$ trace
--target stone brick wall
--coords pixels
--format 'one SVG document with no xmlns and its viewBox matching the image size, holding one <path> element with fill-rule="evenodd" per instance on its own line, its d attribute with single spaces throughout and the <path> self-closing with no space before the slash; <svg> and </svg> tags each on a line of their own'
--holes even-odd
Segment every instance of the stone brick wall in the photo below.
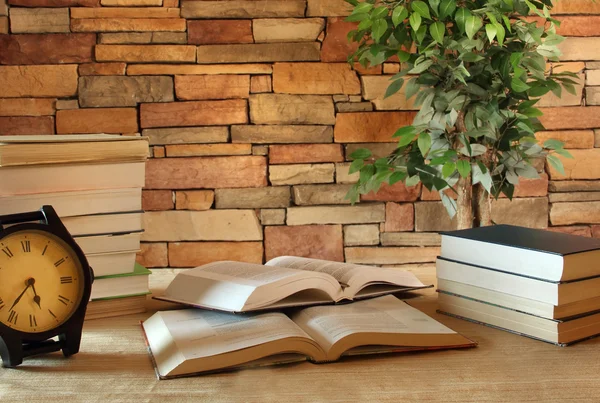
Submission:
<svg viewBox="0 0 600 403">
<path fill-rule="evenodd" d="M 390 186 L 352 206 L 343 197 L 356 176 L 348 175 L 348 154 L 365 144 L 381 156 L 394 148 L 390 135 L 413 118 L 415 108 L 399 94 L 383 100 L 389 77 L 400 69 L 394 62 L 373 69 L 351 68 L 344 62 L 351 49 L 345 35 L 354 25 L 343 21 L 349 7 L 341 0 L 29 0 L 0 0 L 0 134 L 141 133 L 150 138 L 152 156 L 147 165 L 147 182 L 143 201 L 147 214 L 141 262 L 150 267 L 189 267 L 224 258 L 260 262 L 283 253 L 385 265 L 432 262 L 438 252 L 439 231 L 453 227 L 437 196 L 419 187 Z M 576 96 L 566 94 L 563 99 L 545 96 L 543 121 L 549 131 L 539 135 L 564 140 L 576 159 L 566 161 L 566 177 L 540 165 L 541 179 L 522 181 L 511 204 L 504 198 L 494 203 L 494 220 L 600 237 L 600 162 L 600 113 L 600 4 L 587 0 L 560 0 L 554 12 L 564 22 L 559 32 L 569 37 L 563 47 L 563 68 L 579 73 L 581 80 Z"/>
</svg>

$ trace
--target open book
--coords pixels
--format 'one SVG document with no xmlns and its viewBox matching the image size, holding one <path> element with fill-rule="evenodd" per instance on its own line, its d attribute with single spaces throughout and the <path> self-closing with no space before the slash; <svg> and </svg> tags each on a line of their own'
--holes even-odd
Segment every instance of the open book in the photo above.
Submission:
<svg viewBox="0 0 600 403">
<path fill-rule="evenodd" d="M 238 315 L 228 313 L 191 309 L 157 312 L 142 324 L 150 352 L 159 377 L 163 379 L 245 367 L 268 365 L 308 360 L 316 362 L 336 361 L 342 356 L 448 348 L 473 347 L 475 343 L 441 324 L 430 317 L 393 296 L 389 295 L 356 303 L 334 306 L 317 306 L 294 311 L 288 316 L 278 312 Z"/>
<path fill-rule="evenodd" d="M 264 265 L 229 261 L 215 262 L 179 273 L 169 285 L 162 296 L 155 296 L 154 298 L 196 307 L 234 312 L 242 312 L 329 303 L 378 296 L 395 292 L 414 290 L 428 287 L 423 284 L 411 273 L 405 271 L 298 257 L 283 256 L 271 260 Z"/>
</svg>

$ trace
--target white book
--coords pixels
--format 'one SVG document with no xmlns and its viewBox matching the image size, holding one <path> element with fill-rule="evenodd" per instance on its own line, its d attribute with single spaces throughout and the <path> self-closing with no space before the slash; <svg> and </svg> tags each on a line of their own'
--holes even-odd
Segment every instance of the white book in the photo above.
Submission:
<svg viewBox="0 0 600 403">
<path fill-rule="evenodd" d="M 86 255 L 91 254 L 97 254 L 117 252 L 122 252 L 140 249 L 140 238 L 141 232 L 135 233 L 115 234 L 103 235 L 85 236 L 79 237 L 75 236 L 74 239 L 79 246 Z"/>
<path fill-rule="evenodd" d="M 139 232 L 143 230 L 142 218 L 143 212 L 126 212 L 111 214 L 103 214 L 80 216 L 70 217 L 66 217 L 61 220 L 72 236 L 77 236 L 120 233 Z"/>
<path fill-rule="evenodd" d="M 103 276 L 130 273 L 134 272 L 137 250 L 124 252 L 114 253 L 90 254 L 86 255 L 89 264 L 92 268 L 95 276 Z"/>
<path fill-rule="evenodd" d="M 96 277 L 92 285 L 90 300 L 97 300 L 101 299 L 131 296 L 144 295 L 149 293 L 149 276 L 151 271 L 136 263 L 134 271 L 130 273 Z"/>
</svg>

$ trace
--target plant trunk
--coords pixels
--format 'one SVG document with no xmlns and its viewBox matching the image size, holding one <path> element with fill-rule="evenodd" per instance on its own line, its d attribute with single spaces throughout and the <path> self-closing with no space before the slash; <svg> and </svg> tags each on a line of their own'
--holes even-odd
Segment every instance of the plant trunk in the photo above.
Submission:
<svg viewBox="0 0 600 403">
<path fill-rule="evenodd" d="M 481 184 L 477 184 L 474 190 L 475 212 L 475 216 L 477 223 L 478 227 L 488 226 L 492 225 L 491 210 L 491 199 L 489 194 Z"/>
<path fill-rule="evenodd" d="M 474 224 L 473 197 L 473 187 L 471 183 L 471 174 L 465 178 L 461 177 L 457 184 L 458 197 L 457 198 L 457 229 L 465 229 L 472 228 Z"/>
</svg>

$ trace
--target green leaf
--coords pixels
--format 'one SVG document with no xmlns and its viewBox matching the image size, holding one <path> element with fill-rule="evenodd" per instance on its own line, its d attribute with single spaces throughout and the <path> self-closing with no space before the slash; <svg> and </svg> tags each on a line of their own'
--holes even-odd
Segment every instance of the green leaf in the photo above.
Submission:
<svg viewBox="0 0 600 403">
<path fill-rule="evenodd" d="M 567 92 L 573 95 L 577 95 L 577 93 L 575 87 L 571 84 L 569 84 L 563 83 L 563 86 Z"/>
<path fill-rule="evenodd" d="M 472 178 L 472 185 L 479 183 L 486 189 L 488 193 L 491 193 L 491 189 L 493 182 L 492 178 L 489 171 L 487 170 L 484 171 L 479 164 L 474 164 L 472 168 L 473 175 Z"/>
<path fill-rule="evenodd" d="M 496 26 L 492 24 L 487 24 L 485 27 L 487 36 L 490 43 L 492 43 L 497 34 L 498 31 Z"/>
<path fill-rule="evenodd" d="M 531 88 L 531 87 L 518 78 L 513 78 L 511 81 L 511 88 L 516 92 L 524 92 Z"/>
<path fill-rule="evenodd" d="M 431 24 L 429 29 L 430 33 L 434 40 L 440 44 L 443 44 L 443 40 L 446 32 L 446 28 L 444 24 L 438 21 L 432 24 Z"/>
<path fill-rule="evenodd" d="M 431 18 L 428 5 L 425 2 L 421 1 L 413 1 L 410 3 L 413 11 L 419 14 L 421 17 L 431 19 Z"/>
<path fill-rule="evenodd" d="M 562 162 L 559 158 L 554 155 L 548 155 L 546 158 L 549 164 L 562 175 L 564 176 L 565 174 L 564 167 Z"/>
<path fill-rule="evenodd" d="M 378 7 L 373 10 L 371 14 L 371 18 L 372 20 L 379 19 L 387 17 L 389 11 L 387 7 L 385 7 L 381 6 L 383 7 Z"/>
<path fill-rule="evenodd" d="M 461 177 L 466 178 L 467 178 L 471 171 L 471 166 L 469 162 L 465 160 L 458 160 L 456 164 L 456 167 Z"/>
<path fill-rule="evenodd" d="M 473 39 L 475 35 L 483 25 L 481 18 L 472 15 L 466 18 L 465 30 L 469 39 Z"/>
<path fill-rule="evenodd" d="M 458 27 L 459 27 L 460 31 L 464 33 L 465 32 L 467 19 L 471 16 L 472 16 L 471 12 L 468 9 L 464 8 L 459 8 L 455 15 L 455 19 Z"/>
<path fill-rule="evenodd" d="M 404 79 L 401 78 L 396 80 L 389 85 L 387 89 L 385 94 L 384 99 L 389 97 L 397 93 L 402 87 L 404 83 Z"/>
<path fill-rule="evenodd" d="M 367 13 L 359 13 L 355 14 L 353 13 L 347 17 L 345 21 L 350 22 L 354 22 L 363 21 L 369 19 L 369 16 L 371 16 Z"/>
<path fill-rule="evenodd" d="M 445 163 L 442 169 L 442 175 L 446 178 L 450 177 L 455 171 L 456 169 L 456 165 L 454 162 L 450 162 L 450 161 L 446 163 Z"/>
<path fill-rule="evenodd" d="M 451 220 L 457 213 L 458 209 L 456 200 L 452 198 L 445 194 L 445 192 L 441 191 L 440 194 L 443 206 L 445 207 L 448 214 Z"/>
<path fill-rule="evenodd" d="M 412 28 L 415 32 L 418 30 L 421 25 L 421 20 L 422 22 L 421 15 L 417 13 L 412 13 L 410 16 L 409 21 Z"/>
<path fill-rule="evenodd" d="M 409 72 L 411 74 L 419 74 L 425 71 L 433 64 L 433 60 L 425 60 L 425 61 L 421 63 L 414 66 Z"/>
<path fill-rule="evenodd" d="M 361 148 L 354 151 L 354 152 L 350 154 L 350 158 L 354 160 L 361 159 L 361 160 L 365 160 L 371 157 L 372 154 L 370 150 L 363 148 Z"/>
<path fill-rule="evenodd" d="M 410 53 L 403 50 L 399 50 L 397 54 L 398 57 L 401 63 L 403 63 L 407 62 L 410 58 Z"/>
<path fill-rule="evenodd" d="M 392 14 L 392 21 L 395 27 L 401 24 L 408 16 L 408 10 L 403 6 L 397 6 L 394 10 Z"/>
<path fill-rule="evenodd" d="M 375 42 L 379 42 L 379 41 L 385 34 L 388 28 L 388 24 L 386 20 L 384 19 L 377 19 L 373 21 L 372 30 L 372 36 Z"/>
<path fill-rule="evenodd" d="M 388 181 L 389 185 L 392 185 L 396 183 L 404 180 L 407 176 L 408 175 L 404 172 L 398 171 L 396 172 L 395 172 L 390 176 Z"/>
<path fill-rule="evenodd" d="M 428 133 L 424 132 L 419 135 L 417 144 L 422 156 L 425 157 L 430 148 L 432 143 L 431 138 L 431 137 Z"/>
<path fill-rule="evenodd" d="M 363 2 L 365 3 L 361 3 L 357 6 L 356 6 L 352 12 L 352 14 L 366 13 L 370 12 L 373 8 L 373 5 L 369 3 Z"/>
<path fill-rule="evenodd" d="M 498 42 L 501 46 L 503 45 L 506 33 L 504 28 L 500 23 L 496 23 L 495 25 L 496 29 L 497 30 L 496 35 Z"/>
<path fill-rule="evenodd" d="M 412 78 L 412 79 L 408 81 L 405 90 L 405 95 L 406 99 L 409 99 L 416 94 L 419 90 L 421 86 L 418 82 L 416 78 Z"/>
<path fill-rule="evenodd" d="M 355 159 L 351 164 L 349 168 L 349 174 L 353 174 L 354 173 L 359 172 L 364 165 L 364 161 L 361 159 Z"/>
<path fill-rule="evenodd" d="M 452 17 L 456 9 L 456 0 L 443 0 L 440 6 L 439 11 L 439 18 L 443 20 L 444 19 L 448 17 Z"/>
<path fill-rule="evenodd" d="M 434 15 L 439 16 L 439 5 L 441 0 L 428 0 L 429 5 L 433 11 Z"/>
<path fill-rule="evenodd" d="M 406 135 L 410 135 L 414 136 L 416 133 L 415 127 L 411 126 L 406 126 L 397 130 L 392 137 L 395 138 L 399 137 L 403 137 Z"/>
<path fill-rule="evenodd" d="M 555 152 L 556 153 L 564 157 L 569 158 L 574 158 L 572 154 L 566 150 L 562 148 L 558 148 L 554 150 Z"/>
</svg>

